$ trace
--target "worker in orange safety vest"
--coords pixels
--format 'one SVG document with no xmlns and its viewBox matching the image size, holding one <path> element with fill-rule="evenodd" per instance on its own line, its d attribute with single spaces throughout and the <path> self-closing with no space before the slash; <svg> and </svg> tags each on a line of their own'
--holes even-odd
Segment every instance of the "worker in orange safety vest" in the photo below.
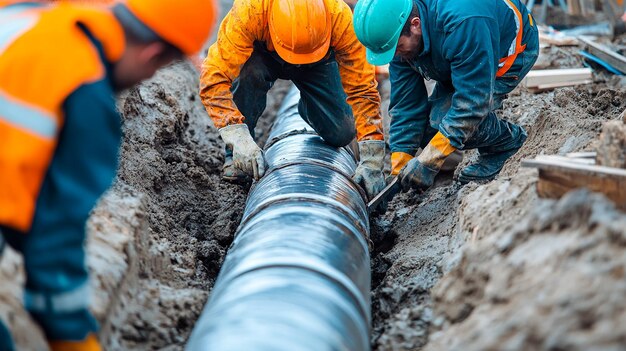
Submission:
<svg viewBox="0 0 626 351">
<path fill-rule="evenodd" d="M 209 35 L 216 16 L 216 8 L 213 0 L 128 0 L 109 7 L 67 3 L 47 4 L 40 2 L 0 1 L 0 170 L 0 254 L 5 242 L 23 255 L 26 275 L 24 306 L 43 330 L 52 350 L 101 350 L 96 337 L 97 325 L 88 308 L 88 276 L 85 264 L 85 224 L 89 213 L 99 197 L 110 185 L 115 175 L 121 136 L 121 120 L 116 108 L 116 93 L 152 76 L 158 68 L 200 50 Z M 0 323 L 0 351 L 15 349 L 6 327 Z"/>
<path fill-rule="evenodd" d="M 340 147 L 348 145 L 356 137 L 359 146 L 360 160 L 353 177 L 372 197 L 386 185 L 382 171 L 385 151 L 380 110 L 380 100 L 373 66 L 366 63 L 365 48 L 358 42 L 352 27 L 352 14 L 348 5 L 341 0 L 235 0 L 232 8 L 220 26 L 216 42 L 210 48 L 202 68 L 200 90 L 201 99 L 226 145 L 226 154 L 222 178 L 230 181 L 239 182 L 263 176 L 266 167 L 263 153 L 254 140 L 254 129 L 258 119 L 266 108 L 266 94 L 277 79 L 291 80 L 300 91 L 299 111 L 304 120 L 330 145 Z"/>
</svg>

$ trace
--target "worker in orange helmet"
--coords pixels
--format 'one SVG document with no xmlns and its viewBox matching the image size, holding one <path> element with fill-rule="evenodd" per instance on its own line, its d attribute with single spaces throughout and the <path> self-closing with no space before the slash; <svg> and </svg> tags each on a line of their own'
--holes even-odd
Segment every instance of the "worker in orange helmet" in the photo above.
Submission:
<svg viewBox="0 0 626 351">
<path fill-rule="evenodd" d="M 24 305 L 43 330 L 52 350 L 101 350 L 96 338 L 97 324 L 88 309 L 88 276 L 85 264 L 85 224 L 90 211 L 99 197 L 110 185 L 115 175 L 121 134 L 121 120 L 116 108 L 115 93 L 152 76 L 157 69 L 175 60 L 199 51 L 209 36 L 216 14 L 216 7 L 212 0 L 130 0 L 107 8 L 66 3 L 50 4 L 31 2 L 0 1 L 0 141 L 0 253 L 5 242 L 23 254 L 26 274 Z M 14 350 L 7 328 L 0 323 L 0 351 Z"/>
<path fill-rule="evenodd" d="M 359 142 L 360 160 L 354 178 L 370 196 L 379 192 L 385 185 L 382 169 L 385 152 L 380 111 L 380 100 L 373 66 L 367 64 L 364 47 L 358 42 L 352 27 L 352 14 L 348 5 L 341 0 L 235 0 L 232 8 L 220 26 L 216 42 L 210 47 L 202 68 L 200 94 L 205 106 L 227 147 L 223 175 L 223 179 L 238 182 L 251 176 L 257 179 L 264 175 L 266 165 L 262 151 L 253 139 L 255 126 L 266 106 L 266 94 L 278 78 L 291 80 L 300 91 L 301 97 L 298 108 L 303 119 L 330 145 L 339 147 L 347 145 L 356 137 Z"/>
</svg>

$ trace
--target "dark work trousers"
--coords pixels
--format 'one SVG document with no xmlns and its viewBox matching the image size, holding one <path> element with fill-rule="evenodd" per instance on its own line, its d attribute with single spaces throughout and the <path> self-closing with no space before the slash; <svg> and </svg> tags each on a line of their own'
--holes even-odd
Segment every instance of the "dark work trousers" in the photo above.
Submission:
<svg viewBox="0 0 626 351">
<path fill-rule="evenodd" d="M 277 53 L 268 51 L 263 43 L 256 42 L 254 48 L 253 54 L 243 66 L 239 76 L 235 79 L 231 88 L 236 106 L 245 118 L 245 122 L 254 138 L 254 129 L 259 118 L 266 108 L 266 97 L 269 90 L 277 79 L 291 80 L 300 92 L 300 98 L 298 110 L 303 119 L 330 145 L 339 147 L 348 145 L 356 136 L 355 123 L 351 107 L 346 101 L 346 95 L 343 89 L 337 63 L 331 50 L 327 56 L 318 62 L 304 65 L 296 65 L 288 63 L 281 59 Z M 232 156 L 232 151 L 227 148 L 226 153 L 227 157 Z"/>
</svg>

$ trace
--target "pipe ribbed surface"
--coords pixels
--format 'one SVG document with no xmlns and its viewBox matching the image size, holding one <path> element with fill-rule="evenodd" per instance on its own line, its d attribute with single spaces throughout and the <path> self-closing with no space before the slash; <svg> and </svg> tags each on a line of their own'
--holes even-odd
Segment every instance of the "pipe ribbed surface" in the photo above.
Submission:
<svg viewBox="0 0 626 351">
<path fill-rule="evenodd" d="M 370 350 L 370 267 L 368 245 L 369 222 L 362 190 L 349 179 L 356 166 L 354 157 L 347 149 L 328 146 L 298 114 L 299 93 L 294 87 L 287 95 L 279 112 L 265 151 L 269 172 L 250 191 L 242 221 L 205 308 L 190 337 L 186 350 L 254 351 L 258 350 L 281 351 Z"/>
</svg>

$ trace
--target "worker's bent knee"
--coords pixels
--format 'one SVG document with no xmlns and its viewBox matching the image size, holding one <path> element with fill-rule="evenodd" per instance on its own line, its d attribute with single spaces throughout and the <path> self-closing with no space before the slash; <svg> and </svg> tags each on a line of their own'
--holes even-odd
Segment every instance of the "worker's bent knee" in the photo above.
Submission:
<svg viewBox="0 0 626 351">
<path fill-rule="evenodd" d="M 251 58 L 243 65 L 234 85 L 243 85 L 247 88 L 262 88 L 267 86 L 272 79 L 269 70 L 260 54 L 253 54 Z M 242 93 L 249 93 L 245 91 Z"/>
<path fill-rule="evenodd" d="M 342 147 L 348 145 L 351 141 L 355 139 L 356 135 L 356 131 L 353 126 L 352 128 L 346 130 L 340 131 L 333 131 L 325 135 L 321 135 L 325 142 L 330 145 L 336 147 Z"/>
<path fill-rule="evenodd" d="M 242 85 L 246 88 L 253 88 L 258 89 L 263 88 L 268 85 L 269 76 L 265 67 L 259 66 L 252 66 L 242 71 L 237 79 L 237 84 L 233 85 Z"/>
</svg>

